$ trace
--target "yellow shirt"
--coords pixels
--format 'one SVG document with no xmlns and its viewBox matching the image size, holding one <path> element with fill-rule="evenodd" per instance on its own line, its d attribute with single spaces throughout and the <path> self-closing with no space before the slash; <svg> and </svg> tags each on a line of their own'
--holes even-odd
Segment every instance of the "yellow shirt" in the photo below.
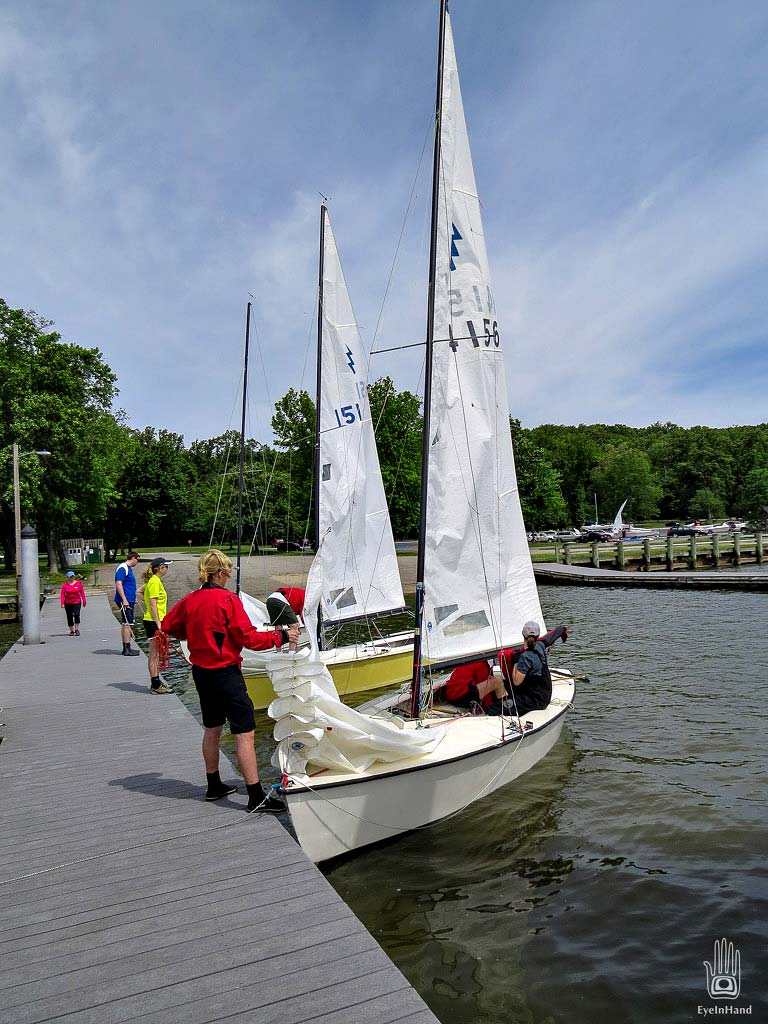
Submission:
<svg viewBox="0 0 768 1024">
<path fill-rule="evenodd" d="M 157 599 L 157 613 L 160 623 L 166 614 L 167 608 L 167 594 L 161 578 L 159 574 L 154 574 L 146 583 L 144 589 L 144 599 L 146 608 L 144 614 L 143 619 L 149 621 L 154 621 L 150 602 L 153 597 Z"/>
</svg>

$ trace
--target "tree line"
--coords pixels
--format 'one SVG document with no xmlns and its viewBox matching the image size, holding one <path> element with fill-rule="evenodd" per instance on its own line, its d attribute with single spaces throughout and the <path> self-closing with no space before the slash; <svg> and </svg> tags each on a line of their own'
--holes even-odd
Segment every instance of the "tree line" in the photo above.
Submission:
<svg viewBox="0 0 768 1024">
<path fill-rule="evenodd" d="M 110 559 L 128 547 L 235 542 L 239 437 L 234 431 L 186 445 L 182 436 L 158 425 L 137 431 L 116 406 L 118 381 L 99 351 L 64 342 L 48 321 L 34 313 L 11 308 L 0 299 L 0 540 L 7 570 L 15 562 L 11 446 L 17 442 L 21 452 L 21 503 L 26 521 L 35 525 L 48 551 L 49 565 L 64 564 L 61 538 L 102 536 Z M 763 523 L 768 502 L 768 425 L 684 429 L 671 423 L 635 428 L 619 425 L 544 425 L 529 430 L 510 420 L 524 520 L 529 530 L 566 526 L 594 518 L 596 496 L 601 520 L 609 520 L 628 497 L 627 520 L 742 517 Z M 313 537 L 312 490 L 314 454 L 314 404 L 307 392 L 291 389 L 275 404 L 270 445 L 250 438 L 245 451 L 244 543 L 270 546 L 277 537 L 300 540 Z M 396 389 L 388 377 L 369 384 L 370 404 L 395 537 L 414 537 L 417 529 L 420 483 L 421 405 L 417 395 Z M 42 462 L 34 453 L 42 449 L 52 454 Z"/>
</svg>

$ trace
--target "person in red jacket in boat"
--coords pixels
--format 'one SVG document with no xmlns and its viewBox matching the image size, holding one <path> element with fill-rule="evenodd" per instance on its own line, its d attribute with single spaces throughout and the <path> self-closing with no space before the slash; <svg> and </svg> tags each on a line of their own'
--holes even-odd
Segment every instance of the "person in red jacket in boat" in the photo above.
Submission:
<svg viewBox="0 0 768 1024">
<path fill-rule="evenodd" d="M 490 663 L 484 660 L 458 666 L 435 696 L 458 706 L 469 707 L 479 705 L 486 714 L 497 715 L 506 713 L 518 715 L 548 706 L 551 699 L 551 680 L 547 660 L 547 650 L 559 639 L 567 640 L 568 631 L 566 627 L 557 627 L 541 637 L 539 624 L 530 620 L 523 627 L 524 644 L 501 651 L 498 656 L 503 678 L 493 677 Z"/>
<path fill-rule="evenodd" d="M 255 811 L 276 813 L 285 809 L 283 802 L 265 794 L 260 782 L 254 742 L 255 719 L 253 706 L 241 671 L 241 649 L 264 650 L 298 642 L 299 631 L 297 623 L 268 632 L 256 630 L 249 619 L 238 596 L 225 588 L 233 567 L 231 560 L 219 550 L 213 549 L 201 556 L 198 565 L 201 587 L 186 596 L 167 613 L 161 623 L 161 631 L 187 641 L 194 682 L 199 695 L 204 728 L 202 748 L 208 784 L 205 800 L 214 801 L 236 792 L 237 787 L 222 783 L 219 772 L 219 753 L 221 732 L 227 719 L 235 741 L 238 761 L 248 792 L 247 813 Z"/>
<path fill-rule="evenodd" d="M 277 626 L 287 625 L 303 621 L 303 612 L 305 596 L 305 590 L 300 588 L 281 587 L 272 592 L 266 599 L 266 607 L 270 617 L 270 624 Z"/>
</svg>

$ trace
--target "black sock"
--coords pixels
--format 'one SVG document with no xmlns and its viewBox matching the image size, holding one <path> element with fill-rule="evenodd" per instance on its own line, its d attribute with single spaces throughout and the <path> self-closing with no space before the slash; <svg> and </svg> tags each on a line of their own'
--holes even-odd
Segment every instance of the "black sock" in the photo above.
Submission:
<svg viewBox="0 0 768 1024">
<path fill-rule="evenodd" d="M 220 788 L 223 784 L 218 770 L 214 772 L 206 774 L 208 784 L 209 788 Z"/>
<path fill-rule="evenodd" d="M 247 784 L 248 800 L 248 809 L 251 810 L 263 802 L 266 796 L 260 781 L 253 784 Z"/>
<path fill-rule="evenodd" d="M 151 688 L 156 689 L 160 688 L 161 684 L 161 679 L 157 676 L 155 677 L 151 677 Z"/>
<path fill-rule="evenodd" d="M 130 643 L 127 643 L 123 642 L 123 653 L 124 653 L 130 650 Z"/>
</svg>

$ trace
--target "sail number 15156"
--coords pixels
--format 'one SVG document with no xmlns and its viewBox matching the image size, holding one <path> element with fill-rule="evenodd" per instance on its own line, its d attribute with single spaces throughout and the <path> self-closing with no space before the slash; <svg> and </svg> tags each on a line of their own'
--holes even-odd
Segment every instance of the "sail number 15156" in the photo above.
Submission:
<svg viewBox="0 0 768 1024">
<path fill-rule="evenodd" d="M 492 341 L 497 349 L 500 345 L 500 340 L 497 321 L 492 321 L 488 318 L 483 318 L 483 332 L 479 336 L 473 320 L 467 320 L 466 323 L 468 332 L 467 339 L 471 341 L 474 348 L 480 348 L 482 342 L 486 347 L 490 347 Z M 458 347 L 459 339 L 454 339 L 453 329 L 451 324 L 449 324 L 449 346 L 455 353 Z"/>
</svg>

